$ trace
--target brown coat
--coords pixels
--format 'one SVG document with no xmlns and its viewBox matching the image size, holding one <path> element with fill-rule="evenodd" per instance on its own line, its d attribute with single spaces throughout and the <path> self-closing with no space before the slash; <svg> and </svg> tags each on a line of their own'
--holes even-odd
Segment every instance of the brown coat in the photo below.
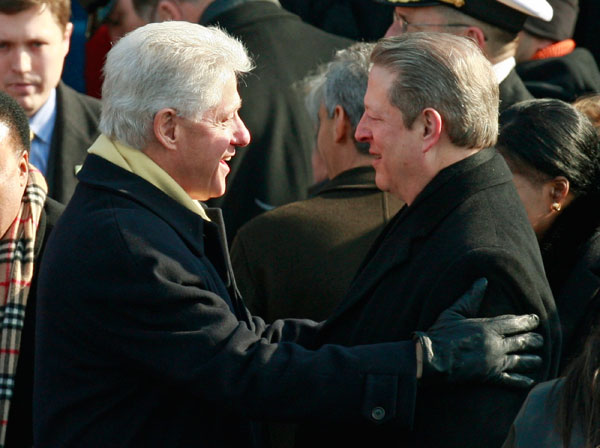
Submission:
<svg viewBox="0 0 600 448">
<path fill-rule="evenodd" d="M 372 243 L 383 227 L 402 205 L 401 201 L 377 189 L 374 180 L 375 173 L 371 167 L 361 167 L 343 172 L 323 187 L 316 197 L 283 206 L 257 217 L 240 229 L 232 247 L 232 261 L 238 285 L 248 307 L 255 313 L 270 321 L 286 317 L 310 318 L 318 321 L 327 318 L 344 296 L 357 269 Z"/>
</svg>

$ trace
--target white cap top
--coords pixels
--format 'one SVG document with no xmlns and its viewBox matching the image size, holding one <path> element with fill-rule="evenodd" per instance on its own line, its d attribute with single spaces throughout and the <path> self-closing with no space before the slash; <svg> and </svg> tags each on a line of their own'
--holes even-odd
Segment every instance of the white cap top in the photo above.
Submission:
<svg viewBox="0 0 600 448">
<path fill-rule="evenodd" d="M 509 7 L 517 10 L 525 14 L 548 22 L 553 18 L 553 7 L 545 0 L 496 0 L 499 2 Z"/>
</svg>

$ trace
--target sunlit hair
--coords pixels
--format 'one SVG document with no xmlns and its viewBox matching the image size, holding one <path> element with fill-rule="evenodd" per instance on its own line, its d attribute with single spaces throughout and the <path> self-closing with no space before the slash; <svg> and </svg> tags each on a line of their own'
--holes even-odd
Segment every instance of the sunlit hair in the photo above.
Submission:
<svg viewBox="0 0 600 448">
<path fill-rule="evenodd" d="M 29 151 L 30 145 L 30 135 L 28 119 L 24 111 L 21 107 L 14 99 L 4 92 L 0 91 L 0 126 L 5 126 L 8 130 L 8 136 L 16 154 L 20 155 L 24 151 Z"/>
<path fill-rule="evenodd" d="M 600 322 L 597 322 L 592 333 L 588 336 L 581 353 L 571 364 L 567 370 L 563 388 L 559 396 L 559 402 L 557 416 L 558 429 L 565 447 L 569 447 L 572 434 L 580 430 L 584 440 L 584 445 L 577 445 L 586 448 L 597 448 L 600 444 Z"/>
<path fill-rule="evenodd" d="M 600 94 L 590 94 L 581 97 L 576 100 L 573 104 L 575 108 L 586 115 L 592 122 L 600 134 Z"/>
<path fill-rule="evenodd" d="M 71 0 L 0 0 L 0 13 L 10 15 L 22 12 L 34 7 L 48 8 L 62 29 L 64 30 L 70 19 L 71 13 Z"/>
<path fill-rule="evenodd" d="M 346 49 L 338 51 L 332 61 L 319 67 L 317 73 L 307 78 L 304 82 L 306 97 L 305 101 L 309 114 L 317 125 L 319 121 L 318 114 L 320 107 L 324 105 L 329 117 L 333 117 L 336 106 L 341 106 L 348 115 L 353 130 L 355 130 L 364 111 L 364 97 L 367 87 L 370 64 L 369 57 L 375 44 L 359 43 Z M 368 153 L 369 144 L 355 141 L 356 148 L 362 153 Z"/>
<path fill-rule="evenodd" d="M 217 106 L 221 100 L 224 87 L 227 81 L 252 69 L 252 63 L 242 43 L 215 27 L 205 27 L 187 22 L 164 22 L 145 25 L 126 35 L 108 53 L 104 71 L 104 80 L 102 90 L 102 110 L 99 128 L 106 135 L 135 148 L 143 148 L 152 136 L 153 118 L 158 111 L 165 108 L 174 108 L 182 117 L 197 120 L 207 111 Z"/>
<path fill-rule="evenodd" d="M 495 75 L 489 62 L 475 43 L 466 38 L 445 33 L 429 32 L 415 32 L 380 40 L 373 51 L 371 58 L 373 64 L 382 67 L 395 75 L 395 79 L 388 93 L 390 102 L 402 112 L 405 126 L 410 129 L 417 117 L 425 108 L 432 108 L 440 114 L 447 134 L 454 145 L 467 148 L 484 148 L 495 144 L 498 130 L 499 91 Z"/>
</svg>

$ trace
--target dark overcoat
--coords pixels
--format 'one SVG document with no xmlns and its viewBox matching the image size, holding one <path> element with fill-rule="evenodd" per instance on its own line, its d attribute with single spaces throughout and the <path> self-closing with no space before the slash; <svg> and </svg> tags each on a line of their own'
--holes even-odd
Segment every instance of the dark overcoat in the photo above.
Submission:
<svg viewBox="0 0 600 448">
<path fill-rule="evenodd" d="M 515 69 L 513 69 L 505 79 L 499 84 L 500 108 L 500 112 L 516 103 L 534 98 L 532 94 L 527 89 L 524 83 Z"/>
<path fill-rule="evenodd" d="M 319 346 L 330 343 L 351 345 L 407 339 L 416 330 L 426 330 L 443 310 L 452 304 L 477 278 L 486 277 L 490 283 L 478 315 L 489 316 L 508 314 L 536 313 L 540 318 L 539 332 L 546 339 L 542 350 L 543 364 L 533 377 L 538 380 L 552 378 L 556 374 L 560 349 L 560 329 L 554 302 L 545 276 L 538 244 L 512 181 L 512 176 L 502 157 L 491 147 L 442 170 L 424 189 L 409 207 L 404 207 L 386 227 L 371 249 L 353 282 L 347 295 L 319 334 Z M 331 425 L 327 427 L 307 428 L 300 435 L 300 446 L 315 446 L 311 439 L 321 432 L 322 447 L 332 443 L 345 447 L 376 446 L 491 448 L 500 447 L 527 392 L 489 384 L 448 385 L 423 383 L 420 388 L 414 431 L 407 431 L 391 422 L 377 427 L 365 425 Z"/>
<path fill-rule="evenodd" d="M 315 127 L 307 113 L 302 92 L 295 85 L 320 64 L 331 60 L 336 50 L 349 46 L 353 41 L 329 34 L 301 21 L 299 17 L 283 9 L 272 2 L 252 1 L 237 6 L 216 17 L 209 25 L 217 24 L 244 43 L 256 65 L 255 69 L 240 81 L 239 90 L 243 103 L 240 115 L 250 132 L 253 141 L 247 147 L 238 149 L 237 155 L 231 161 L 227 192 L 223 197 L 212 200 L 210 205 L 222 208 L 229 235 L 232 239 L 239 227 L 253 217 L 273 206 L 277 206 L 306 198 L 307 189 L 313 182 L 311 156 L 314 145 Z"/>
<path fill-rule="evenodd" d="M 540 242 L 544 264 L 549 282 L 554 295 L 561 323 L 563 338 L 561 357 L 561 373 L 581 351 L 585 341 L 592 329 L 600 324 L 600 196 L 593 194 L 579 196 L 562 211 Z"/>
<path fill-rule="evenodd" d="M 341 173 L 321 188 L 316 197 L 286 205 L 256 217 L 240 229 L 234 241 L 231 252 L 233 265 L 238 285 L 247 305 L 252 312 L 270 322 L 280 318 L 308 318 L 318 321 L 326 319 L 345 295 L 352 279 L 368 250 L 383 227 L 400 208 L 403 202 L 389 194 L 381 192 L 375 185 L 375 171 L 370 166 L 352 169 Z"/>
<path fill-rule="evenodd" d="M 592 54 L 586 48 L 577 48 L 566 56 L 528 61 L 518 64 L 516 68 L 527 89 L 537 98 L 556 98 L 568 102 L 572 102 L 582 95 L 600 92 L 600 72 Z"/>
<path fill-rule="evenodd" d="M 80 184 L 49 239 L 39 277 L 34 394 L 34 426 L 35 446 L 48 448 L 59 447 L 252 447 L 261 445 L 260 433 L 249 419 L 304 419 L 361 421 L 371 417 L 372 409 L 382 403 L 390 409 L 390 417 L 410 423 L 415 396 L 414 342 L 348 348 L 331 346 L 312 352 L 293 342 L 309 344 L 319 326 L 308 320 L 278 321 L 270 326 L 250 316 L 237 292 L 226 247 L 221 215 L 214 209 L 209 223 L 143 179 L 95 155 L 90 155 L 79 175 Z"/>
<path fill-rule="evenodd" d="M 68 202 L 72 195 L 77 184 L 76 172 L 82 165 L 87 154 L 87 150 L 99 135 L 98 126 L 100 114 L 100 101 L 94 98 L 79 93 L 60 81 L 57 88 L 56 109 L 56 119 L 51 144 L 46 178 L 48 185 L 48 196 L 64 204 Z"/>
</svg>

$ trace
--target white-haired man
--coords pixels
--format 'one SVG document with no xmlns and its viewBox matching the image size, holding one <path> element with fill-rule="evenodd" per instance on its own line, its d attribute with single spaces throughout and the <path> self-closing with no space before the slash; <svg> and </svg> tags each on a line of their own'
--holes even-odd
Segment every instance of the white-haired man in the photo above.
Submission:
<svg viewBox="0 0 600 448">
<path fill-rule="evenodd" d="M 238 114 L 241 104 L 236 85 L 237 75 L 249 71 L 252 64 L 241 44 L 220 30 L 180 21 L 146 25 L 125 36 L 109 52 L 106 62 L 100 137 L 90 149 L 75 193 L 50 239 L 40 271 L 34 397 L 35 446 L 44 447 L 226 447 L 262 445 L 259 428 L 250 423 L 253 418 L 366 420 L 378 415 L 383 402 L 388 416 L 408 423 L 415 400 L 415 378 L 431 368 L 429 359 L 418 361 L 413 341 L 351 348 L 330 346 L 311 352 L 299 344 L 309 345 L 319 326 L 311 321 L 279 321 L 269 326 L 249 315 L 237 291 L 227 252 L 220 212 L 202 207 L 197 201 L 224 194 L 229 161 L 235 154 L 235 147 L 248 145 L 250 137 Z M 540 337 L 529 334 L 506 339 L 501 334 L 535 326 L 535 319 L 530 316 L 495 321 L 491 326 L 476 320 L 457 318 L 456 309 L 444 316 L 427 335 L 435 353 L 450 361 L 441 369 L 451 380 L 508 378 L 505 370 L 539 363 L 537 357 L 506 355 L 516 347 L 539 345 Z M 469 308 L 480 292 L 473 291 L 456 307 Z M 522 377 L 508 375 L 510 381 L 528 384 Z M 475 350 L 465 357 L 465 345 Z"/>
<path fill-rule="evenodd" d="M 255 61 L 255 69 L 238 88 L 245 107 L 240 113 L 254 140 L 232 161 L 227 193 L 210 201 L 210 205 L 222 208 L 229 235 L 233 239 L 239 227 L 256 215 L 284 204 L 306 198 L 308 189 L 312 184 L 311 155 L 314 134 L 311 121 L 303 107 L 303 98 L 295 85 L 320 64 L 327 62 L 334 56 L 336 50 L 349 46 L 353 41 L 323 31 L 304 22 L 298 17 L 282 8 L 277 0 L 134 0 L 135 8 L 141 16 L 154 21 L 183 20 L 208 26 L 218 26 L 242 41 Z"/>
</svg>

